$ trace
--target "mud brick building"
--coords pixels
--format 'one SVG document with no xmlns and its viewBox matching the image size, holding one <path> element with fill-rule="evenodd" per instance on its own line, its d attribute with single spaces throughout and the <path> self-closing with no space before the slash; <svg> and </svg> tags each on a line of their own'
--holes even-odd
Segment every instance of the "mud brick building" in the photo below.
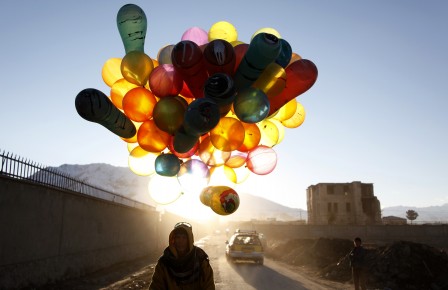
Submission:
<svg viewBox="0 0 448 290">
<path fill-rule="evenodd" d="M 382 224 L 380 202 L 374 194 L 373 184 L 369 183 L 362 183 L 358 181 L 348 183 L 321 183 L 307 187 L 307 200 L 308 224 L 319 225 L 373 225 Z"/>
</svg>

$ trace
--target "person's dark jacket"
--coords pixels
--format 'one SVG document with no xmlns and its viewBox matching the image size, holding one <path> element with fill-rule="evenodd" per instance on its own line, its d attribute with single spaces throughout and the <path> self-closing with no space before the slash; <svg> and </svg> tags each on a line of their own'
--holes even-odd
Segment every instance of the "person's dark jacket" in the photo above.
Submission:
<svg viewBox="0 0 448 290">
<path fill-rule="evenodd" d="M 352 268 L 358 268 L 360 269 L 365 268 L 365 251 L 363 247 L 361 246 L 357 246 L 359 247 L 355 247 L 350 254 L 350 264 Z"/>
<path fill-rule="evenodd" d="M 175 290 L 179 289 L 184 290 L 214 290 L 215 288 L 213 271 L 210 265 L 208 255 L 200 248 L 194 245 L 194 239 L 191 227 L 182 226 L 187 233 L 189 242 L 189 251 L 186 256 L 178 257 L 177 252 L 174 246 L 174 229 L 169 236 L 169 246 L 165 249 L 163 254 L 159 259 L 156 266 L 149 289 L 152 290 L 165 290 L 163 289 Z"/>
</svg>

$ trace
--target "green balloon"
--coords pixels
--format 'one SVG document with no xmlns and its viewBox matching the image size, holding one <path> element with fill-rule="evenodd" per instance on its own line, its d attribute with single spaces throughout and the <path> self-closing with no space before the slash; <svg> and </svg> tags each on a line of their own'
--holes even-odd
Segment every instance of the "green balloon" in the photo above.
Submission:
<svg viewBox="0 0 448 290">
<path fill-rule="evenodd" d="M 117 108 L 113 104 L 106 95 L 97 89 L 90 88 L 82 90 L 76 97 L 75 102 L 76 110 L 81 117 L 88 121 L 97 123 L 103 126 L 115 134 L 123 138 L 132 138 L 136 133 L 136 128 L 132 121 L 123 113 Z"/>
<path fill-rule="evenodd" d="M 145 14 L 143 10 L 138 6 L 134 4 L 127 4 L 121 7 L 117 15 L 117 26 L 125 48 L 126 54 L 131 51 L 139 51 L 144 52 L 144 44 L 146 35 L 147 27 L 147 19 Z"/>
<path fill-rule="evenodd" d="M 278 38 L 274 35 L 266 33 L 258 33 L 251 41 L 248 49 L 242 59 L 234 75 L 235 88 L 239 91 L 251 86 L 258 78 L 263 71 L 268 65 L 276 60 L 280 53 L 281 49 L 281 43 Z"/>
</svg>

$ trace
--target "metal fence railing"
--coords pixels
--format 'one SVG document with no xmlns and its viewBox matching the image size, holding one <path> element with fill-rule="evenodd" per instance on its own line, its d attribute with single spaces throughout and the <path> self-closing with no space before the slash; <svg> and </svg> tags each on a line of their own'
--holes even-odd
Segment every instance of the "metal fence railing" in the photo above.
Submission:
<svg viewBox="0 0 448 290">
<path fill-rule="evenodd" d="M 76 192 L 110 201 L 129 206 L 142 209 L 153 209 L 153 207 L 149 205 L 133 200 L 119 194 L 113 193 L 72 177 L 68 174 L 51 167 L 46 167 L 11 153 L 0 150 L 1 165 L 0 166 L 0 175 L 11 177 L 11 178 L 24 180 L 50 187 Z"/>
</svg>

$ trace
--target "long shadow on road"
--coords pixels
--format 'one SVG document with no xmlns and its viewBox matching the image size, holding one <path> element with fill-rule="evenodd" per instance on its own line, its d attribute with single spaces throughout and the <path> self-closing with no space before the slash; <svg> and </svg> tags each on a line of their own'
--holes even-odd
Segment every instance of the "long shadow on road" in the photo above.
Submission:
<svg viewBox="0 0 448 290">
<path fill-rule="evenodd" d="M 254 264 L 248 263 L 229 263 L 234 270 L 243 278 L 246 283 L 252 286 L 256 289 L 260 289 L 261 290 L 265 289 L 270 290 L 275 289 L 290 290 L 309 290 L 300 282 L 292 279 L 266 266 L 262 266 Z"/>
</svg>

